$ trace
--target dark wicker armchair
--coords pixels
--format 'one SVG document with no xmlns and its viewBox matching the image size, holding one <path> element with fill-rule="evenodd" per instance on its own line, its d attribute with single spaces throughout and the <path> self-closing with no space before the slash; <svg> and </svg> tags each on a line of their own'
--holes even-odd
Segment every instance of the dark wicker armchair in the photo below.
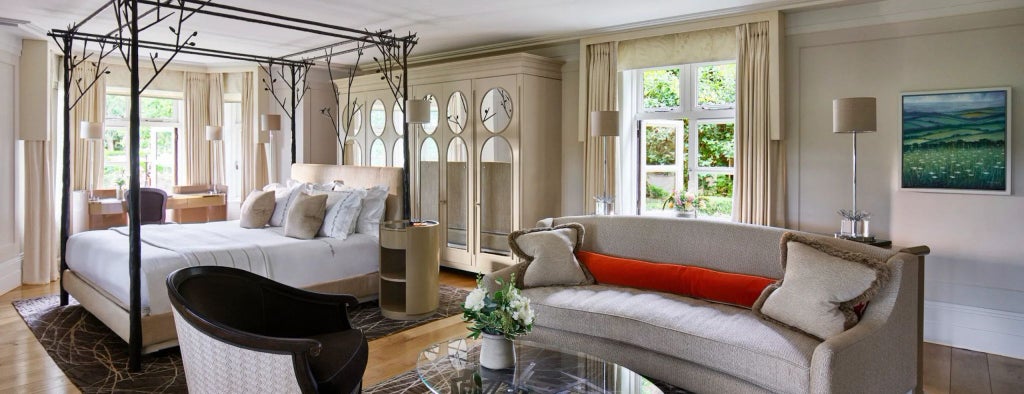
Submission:
<svg viewBox="0 0 1024 394">
<path fill-rule="evenodd" d="M 315 293 L 290 287 L 244 270 L 215 266 L 199 266 L 181 269 L 168 276 L 167 284 L 190 392 L 232 392 L 261 393 L 265 392 L 342 393 L 359 392 L 368 357 L 367 341 L 360 330 L 351 328 L 347 309 L 359 303 L 353 296 Z"/>
</svg>

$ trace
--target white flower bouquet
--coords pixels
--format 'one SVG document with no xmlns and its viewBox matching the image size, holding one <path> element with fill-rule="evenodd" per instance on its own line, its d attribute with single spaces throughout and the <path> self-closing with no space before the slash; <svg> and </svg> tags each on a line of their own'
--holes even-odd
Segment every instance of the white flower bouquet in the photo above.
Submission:
<svg viewBox="0 0 1024 394">
<path fill-rule="evenodd" d="M 488 294 L 482 284 L 482 277 L 477 279 L 477 287 L 467 297 L 463 307 L 463 320 L 471 323 L 469 338 L 479 338 L 482 333 L 504 336 L 509 339 L 528 333 L 532 330 L 535 317 L 534 313 L 530 306 L 530 300 L 521 294 L 519 290 L 514 287 L 515 279 L 514 273 L 508 281 L 496 280 L 499 289 L 492 294 Z"/>
</svg>

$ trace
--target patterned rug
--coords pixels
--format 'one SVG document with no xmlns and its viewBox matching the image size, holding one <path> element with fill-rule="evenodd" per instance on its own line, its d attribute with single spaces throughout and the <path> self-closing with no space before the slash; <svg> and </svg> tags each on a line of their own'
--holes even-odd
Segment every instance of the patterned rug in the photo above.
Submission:
<svg viewBox="0 0 1024 394">
<path fill-rule="evenodd" d="M 128 355 L 126 343 L 74 300 L 66 307 L 60 307 L 58 295 L 16 301 L 12 303 L 49 355 L 75 385 L 84 393 L 183 393 L 187 392 L 184 372 L 178 347 L 143 356 L 141 372 L 127 372 Z M 416 321 L 397 321 L 383 318 L 375 301 L 364 303 L 349 314 L 354 326 L 362 329 L 368 340 L 376 339 L 444 318 L 461 313 L 461 305 L 469 291 L 441 284 L 439 310 L 428 319 Z"/>
</svg>

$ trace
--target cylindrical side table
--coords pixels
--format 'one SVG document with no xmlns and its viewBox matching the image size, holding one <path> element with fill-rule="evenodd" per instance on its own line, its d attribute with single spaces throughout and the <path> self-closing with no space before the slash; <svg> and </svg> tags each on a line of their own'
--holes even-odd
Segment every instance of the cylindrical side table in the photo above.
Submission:
<svg viewBox="0 0 1024 394">
<path fill-rule="evenodd" d="M 418 320 L 432 315 L 438 307 L 439 299 L 439 263 L 440 259 L 439 236 L 440 227 L 436 221 L 411 222 L 407 221 L 386 221 L 381 224 L 380 235 L 380 279 L 379 300 L 382 313 L 387 318 L 398 320 Z"/>
</svg>

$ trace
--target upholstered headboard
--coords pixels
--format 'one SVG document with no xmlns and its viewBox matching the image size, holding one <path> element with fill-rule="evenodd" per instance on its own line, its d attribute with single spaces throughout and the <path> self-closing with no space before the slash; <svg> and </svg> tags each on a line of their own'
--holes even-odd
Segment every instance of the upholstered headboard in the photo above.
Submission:
<svg viewBox="0 0 1024 394">
<path fill-rule="evenodd" d="M 294 163 L 291 169 L 291 178 L 301 182 L 324 183 L 339 180 L 350 186 L 367 188 L 379 185 L 389 185 L 389 194 L 386 201 L 385 220 L 402 220 L 402 195 L 404 186 L 402 180 L 402 169 L 397 167 L 374 167 L 338 165 L 310 164 Z"/>
</svg>

